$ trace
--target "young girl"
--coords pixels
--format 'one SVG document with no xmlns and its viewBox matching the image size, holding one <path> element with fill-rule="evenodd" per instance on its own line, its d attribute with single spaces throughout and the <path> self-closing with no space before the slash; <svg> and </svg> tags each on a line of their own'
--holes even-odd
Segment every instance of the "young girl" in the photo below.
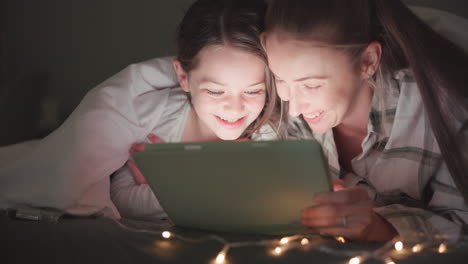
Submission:
<svg viewBox="0 0 468 264">
<path fill-rule="evenodd" d="M 275 92 L 271 90 L 265 91 L 266 87 L 271 89 L 264 76 L 266 58 L 259 40 L 259 35 L 263 28 L 263 14 L 266 8 L 260 1 L 254 1 L 248 4 L 244 1 L 215 1 L 205 0 L 194 3 L 187 12 L 180 26 L 178 40 L 178 56 L 173 65 L 181 87 L 189 96 L 189 100 L 181 90 L 174 90 L 174 102 L 166 109 L 161 122 L 152 131 L 164 142 L 223 140 L 233 140 L 241 137 L 251 137 L 252 130 L 265 123 L 267 115 L 271 115 L 275 101 Z M 130 218 L 146 219 L 161 219 L 167 217 L 153 193 L 131 161 L 112 176 L 111 197 L 122 216 Z M 263 118 L 254 126 L 247 128 L 257 117 L 265 104 L 265 92 L 269 97 Z M 253 135 L 254 139 L 273 139 L 272 135 L 265 135 L 265 129 L 260 133 Z"/>
<path fill-rule="evenodd" d="M 444 234 L 455 240 L 468 226 L 468 165 L 467 144 L 468 136 L 466 75 L 468 71 L 468 56 L 458 47 L 435 33 L 398 0 L 272 0 L 266 15 L 266 30 L 262 40 L 267 53 L 270 67 L 276 78 L 277 90 L 281 99 L 288 102 L 291 116 L 302 116 L 312 131 L 315 138 L 320 141 L 328 158 L 332 174 L 343 179 L 347 188 L 338 192 L 321 194 L 313 198 L 317 206 L 303 209 L 301 223 L 325 234 L 361 240 L 388 240 L 398 234 L 417 232 L 433 235 Z"/>
<path fill-rule="evenodd" d="M 189 9 L 181 25 L 178 40 L 179 53 L 176 59 L 165 58 L 151 60 L 130 66 L 89 92 L 77 108 L 60 128 L 38 143 L 29 153 L 0 169 L 0 208 L 16 208 L 22 205 L 52 208 L 74 214 L 89 214 L 101 212 L 103 208 L 111 208 L 115 216 L 119 215 L 109 196 L 109 176 L 123 166 L 129 158 L 129 149 L 133 143 L 150 142 L 151 136 L 157 135 L 161 140 L 168 142 L 228 140 L 234 140 L 240 137 L 249 137 L 261 127 L 267 124 L 274 110 L 276 94 L 269 83 L 266 59 L 258 37 L 262 30 L 264 6 L 263 1 L 215 0 L 198 0 Z M 151 211 L 157 202 L 146 184 L 138 187 L 127 169 L 122 169 L 116 176 L 116 182 L 112 189 L 117 206 L 123 210 L 124 215 L 135 216 L 145 216 L 147 211 L 152 215 L 158 215 L 160 211 Z M 272 136 L 270 128 L 267 135 L 256 135 L 260 137 Z M 132 207 L 143 208 L 133 214 Z M 151 210 L 145 209 L 148 203 Z M 147 204 L 139 204 L 140 200 Z"/>
</svg>

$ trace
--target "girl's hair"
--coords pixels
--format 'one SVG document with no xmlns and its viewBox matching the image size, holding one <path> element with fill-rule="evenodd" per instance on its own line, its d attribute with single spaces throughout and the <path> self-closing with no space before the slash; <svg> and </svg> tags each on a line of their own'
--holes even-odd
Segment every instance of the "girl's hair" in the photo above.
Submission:
<svg viewBox="0 0 468 264">
<path fill-rule="evenodd" d="M 346 51 L 354 58 L 358 58 L 369 42 L 378 41 L 382 46 L 382 58 L 379 71 L 386 75 L 398 70 L 408 67 L 412 70 L 427 113 L 433 131 L 453 180 L 468 204 L 468 159 L 466 147 L 456 143 L 460 127 L 454 119 L 465 124 L 468 112 L 468 93 L 466 77 L 468 72 L 468 56 L 462 49 L 433 31 L 430 27 L 423 22 L 404 4 L 398 0 L 271 0 L 266 16 L 266 31 L 279 30 L 299 39 L 320 41 Z"/>
<path fill-rule="evenodd" d="M 264 0 L 198 0 L 189 7 L 180 25 L 177 38 L 178 48 L 177 59 L 179 60 L 184 71 L 189 72 L 197 67 L 199 62 L 197 56 L 202 49 L 211 45 L 227 45 L 257 56 L 263 60 L 267 66 L 266 54 L 260 42 L 259 36 L 264 29 L 264 16 L 266 9 L 266 5 Z M 257 121 L 247 128 L 243 136 L 249 137 L 262 126 L 267 123 L 274 126 L 279 125 L 278 117 L 278 101 L 275 88 L 273 84 L 272 77 L 267 67 L 265 67 L 266 89 L 266 104 Z"/>
</svg>

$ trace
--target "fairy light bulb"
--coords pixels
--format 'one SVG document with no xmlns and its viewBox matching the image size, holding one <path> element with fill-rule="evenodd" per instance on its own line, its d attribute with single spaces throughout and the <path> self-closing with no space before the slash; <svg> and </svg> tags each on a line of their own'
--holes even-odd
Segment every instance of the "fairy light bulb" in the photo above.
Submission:
<svg viewBox="0 0 468 264">
<path fill-rule="evenodd" d="M 344 237 L 336 237 L 336 239 L 338 242 L 345 243 L 346 241 Z"/>
<path fill-rule="evenodd" d="M 304 238 L 301 240 L 301 245 L 306 246 L 304 245 L 308 245 L 310 241 L 308 240 L 310 239 Z"/>
<path fill-rule="evenodd" d="M 395 246 L 394 246 L 396 251 L 402 251 L 403 249 L 403 243 L 401 241 L 397 241 L 395 244 Z"/>
<path fill-rule="evenodd" d="M 283 252 L 282 251 L 281 247 L 277 247 L 274 249 L 274 253 L 277 255 L 279 255 Z"/>
<path fill-rule="evenodd" d="M 422 250 L 422 245 L 418 244 L 417 244 L 413 246 L 412 251 L 415 253 L 421 252 Z"/>
<path fill-rule="evenodd" d="M 280 244 L 284 245 L 285 244 L 289 243 L 289 238 L 285 237 L 280 240 Z"/>
<path fill-rule="evenodd" d="M 386 264 L 395 264 L 395 262 L 390 258 L 388 258 L 385 260 Z"/>
<path fill-rule="evenodd" d="M 169 239 L 172 235 L 169 231 L 165 231 L 163 232 L 162 233 L 162 237 L 166 239 Z"/>
<path fill-rule="evenodd" d="M 440 253 L 444 253 L 447 252 L 447 247 L 445 243 L 441 243 L 438 249 L 439 254 Z"/>
<path fill-rule="evenodd" d="M 361 257 L 354 257 L 350 259 L 348 263 L 351 264 L 360 264 L 361 262 Z"/>
<path fill-rule="evenodd" d="M 222 252 L 218 254 L 216 258 L 216 263 L 220 264 L 225 262 L 226 255 L 224 255 L 226 254 Z"/>
</svg>

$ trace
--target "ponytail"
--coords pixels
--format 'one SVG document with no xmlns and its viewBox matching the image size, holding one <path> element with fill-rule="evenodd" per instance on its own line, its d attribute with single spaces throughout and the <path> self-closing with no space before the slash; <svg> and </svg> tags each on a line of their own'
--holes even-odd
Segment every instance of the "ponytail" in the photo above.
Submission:
<svg viewBox="0 0 468 264">
<path fill-rule="evenodd" d="M 466 203 L 468 203 L 468 158 L 466 146 L 457 143 L 457 137 L 461 127 L 467 118 L 468 110 L 468 86 L 467 82 L 468 68 L 468 55 L 459 47 L 435 32 L 415 15 L 401 1 L 389 0 L 370 0 L 373 6 L 375 17 L 383 28 L 383 45 L 387 45 L 386 52 L 398 51 L 400 54 L 384 54 L 383 60 L 387 59 L 392 61 L 391 65 L 401 66 L 401 64 L 407 64 L 412 70 L 428 116 L 432 129 L 450 173 L 456 185 L 462 194 Z M 462 123 L 453 122 L 454 119 Z"/>
</svg>

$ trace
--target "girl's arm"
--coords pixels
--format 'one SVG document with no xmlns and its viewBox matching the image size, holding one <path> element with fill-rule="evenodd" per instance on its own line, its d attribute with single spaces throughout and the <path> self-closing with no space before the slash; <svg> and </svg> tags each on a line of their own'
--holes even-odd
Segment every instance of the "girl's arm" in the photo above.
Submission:
<svg viewBox="0 0 468 264">
<path fill-rule="evenodd" d="M 32 150 L 19 160 L 0 169 L 0 208 L 10 208 L 22 205 L 51 208 L 66 211 L 71 213 L 89 215 L 106 208 L 111 208 L 117 217 L 118 213 L 110 199 L 109 187 L 109 176 L 125 164 L 129 157 L 128 151 L 133 143 L 142 141 L 159 120 L 170 90 L 165 88 L 178 85 L 176 77 L 169 74 L 171 69 L 164 65 L 172 66 L 170 59 L 157 59 L 128 67 L 89 92 L 72 114 L 58 129 L 45 138 Z"/>
<path fill-rule="evenodd" d="M 122 217 L 146 220 L 162 220 L 167 218 L 167 216 L 148 184 L 137 184 L 128 166 L 125 166 L 120 169 L 112 176 L 111 193 L 111 197 Z"/>
</svg>

